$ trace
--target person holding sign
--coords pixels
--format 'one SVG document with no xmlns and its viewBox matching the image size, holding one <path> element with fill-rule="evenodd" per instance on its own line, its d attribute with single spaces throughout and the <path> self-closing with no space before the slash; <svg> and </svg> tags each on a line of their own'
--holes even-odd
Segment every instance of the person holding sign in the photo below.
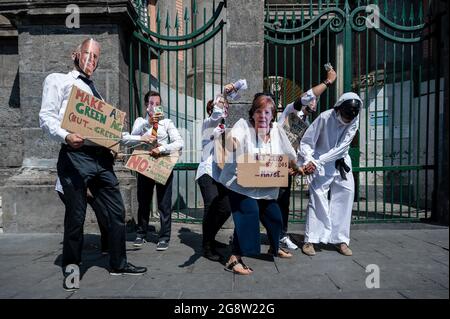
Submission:
<svg viewBox="0 0 450 319">
<path fill-rule="evenodd" d="M 101 97 L 90 78 L 97 68 L 100 55 L 100 44 L 91 38 L 82 42 L 80 51 L 73 56 L 75 68 L 67 74 L 53 73 L 47 76 L 44 82 L 41 108 L 39 113 L 40 127 L 54 139 L 62 143 L 57 165 L 57 172 L 64 191 L 65 207 L 63 250 L 62 265 L 65 278 L 62 286 L 67 290 L 73 290 L 79 287 L 67 286 L 66 279 L 70 274 L 69 270 L 80 264 L 83 244 L 83 226 L 85 218 L 87 205 L 87 188 L 91 191 L 92 195 L 104 203 L 109 222 L 108 228 L 111 275 L 133 274 L 131 275 L 143 274 L 147 271 L 147 267 L 137 267 L 127 261 L 125 241 L 126 237 L 125 218 L 125 210 L 116 175 L 113 170 L 114 159 L 110 149 L 100 146 L 91 142 L 78 133 L 71 133 L 61 127 L 72 86 L 76 86 L 82 90 L 101 99 Z"/>
<path fill-rule="evenodd" d="M 234 273 L 244 275 L 249 275 L 254 271 L 243 262 L 242 256 L 260 255 L 260 240 L 259 223 L 260 219 L 266 229 L 270 243 L 269 253 L 281 257 L 293 257 L 289 252 L 279 248 L 279 240 L 282 227 L 282 219 L 280 210 L 276 200 L 278 196 L 279 187 L 244 187 L 239 185 L 237 170 L 238 166 L 237 159 L 244 155 L 257 155 L 261 154 L 276 155 L 286 154 L 295 170 L 296 154 L 283 130 L 278 126 L 273 124 L 276 117 L 276 109 L 273 97 L 266 94 L 256 94 L 249 112 L 249 120 L 240 119 L 233 127 L 229 135 L 230 142 L 226 141 L 226 148 L 229 153 L 226 157 L 224 167 L 218 180 L 229 189 L 230 204 L 235 225 L 232 254 L 225 265 L 225 269 Z M 274 177 L 268 177 L 269 181 Z"/>
<path fill-rule="evenodd" d="M 203 239 L 203 256 L 213 261 L 220 261 L 222 257 L 215 248 L 224 248 L 226 245 L 215 240 L 215 236 L 231 214 L 231 210 L 227 190 L 218 180 L 220 173 L 220 169 L 214 161 L 214 147 L 216 138 L 222 138 L 225 131 L 225 120 L 228 115 L 228 98 L 234 100 L 240 98 L 239 91 L 247 89 L 247 83 L 244 78 L 233 83 L 226 84 L 223 90 L 223 94 L 218 94 L 214 100 L 207 101 L 207 111 L 208 117 L 203 121 L 202 130 L 202 161 L 200 162 L 197 170 L 196 179 L 201 191 L 204 204 L 204 211 L 202 227 Z"/>
<path fill-rule="evenodd" d="M 301 130 L 295 133 L 295 142 L 292 143 L 297 152 L 300 141 L 307 127 L 310 125 L 308 117 L 316 112 L 317 108 L 317 100 L 322 93 L 324 93 L 327 88 L 335 82 L 337 75 L 333 68 L 330 64 L 325 65 L 327 72 L 327 77 L 325 81 L 311 88 L 305 93 L 300 96 L 297 100 L 287 105 L 278 120 L 278 125 L 283 126 L 290 115 L 295 115 L 301 124 Z M 292 241 L 288 235 L 288 227 L 289 209 L 292 181 L 292 175 L 289 175 L 288 186 L 280 188 L 278 200 L 283 219 L 283 228 L 280 240 L 280 246 L 286 248 L 294 250 L 298 249 L 298 246 Z"/>
<path fill-rule="evenodd" d="M 202 244 L 204 257 L 214 261 L 219 261 L 223 258 L 216 250 L 216 248 L 225 247 L 226 245 L 215 240 L 215 236 L 231 214 L 231 210 L 229 202 L 228 193 L 227 189 L 215 179 L 212 168 L 214 153 L 214 137 L 219 137 L 224 133 L 225 128 L 222 122 L 227 117 L 228 103 L 221 93 L 214 100 L 210 100 L 207 104 L 207 111 L 208 117 L 203 121 L 202 130 L 202 161 L 200 162 L 197 170 L 196 179 L 201 191 L 204 204 L 204 211 L 202 227 L 203 239 Z"/>
<path fill-rule="evenodd" d="M 349 92 L 342 95 L 335 104 L 334 108 L 321 113 L 305 132 L 300 144 L 300 154 L 308 165 L 313 165 L 314 173 L 309 176 L 309 190 L 310 194 L 305 232 L 305 243 L 302 248 L 303 253 L 312 257 L 316 253 L 313 245 L 321 242 L 335 244 L 339 252 L 346 256 L 351 256 L 353 251 L 349 248 L 350 226 L 354 195 L 354 182 L 351 170 L 351 159 L 348 153 L 353 139 L 357 132 L 359 125 L 359 112 L 363 104 L 361 98 L 353 92 Z"/>
<path fill-rule="evenodd" d="M 161 105 L 161 97 L 159 93 L 154 91 L 149 91 L 144 98 L 146 109 L 146 118 L 138 117 L 134 122 L 131 134 L 133 136 L 140 136 L 148 141 L 150 146 L 149 153 L 151 157 L 170 156 L 178 156 L 184 145 L 183 139 L 171 119 L 163 119 L 164 114 Z M 158 251 L 168 250 L 171 233 L 172 197 L 172 189 L 173 173 L 172 171 L 165 184 L 158 183 L 153 179 L 142 174 L 138 173 L 137 180 L 138 218 L 137 235 L 133 245 L 140 248 L 146 241 L 147 232 L 150 214 L 150 206 L 153 195 L 153 190 L 156 184 L 157 199 L 161 225 L 157 247 Z"/>
</svg>

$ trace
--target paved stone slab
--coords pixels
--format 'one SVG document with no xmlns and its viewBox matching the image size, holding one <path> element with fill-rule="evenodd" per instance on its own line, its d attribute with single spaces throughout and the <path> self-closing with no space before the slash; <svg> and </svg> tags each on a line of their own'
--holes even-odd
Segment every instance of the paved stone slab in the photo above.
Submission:
<svg viewBox="0 0 450 319">
<path fill-rule="evenodd" d="M 271 298 L 275 299 L 330 298 L 384 298 L 393 299 L 416 298 L 448 298 L 448 228 L 426 226 L 403 229 L 400 224 L 399 229 L 392 228 L 382 229 L 380 224 L 372 228 L 353 229 L 351 245 L 355 255 L 348 257 L 340 255 L 333 246 L 322 246 L 315 257 L 305 256 L 300 250 L 294 251 L 292 259 L 274 258 L 266 254 L 267 249 L 266 236 L 262 230 L 262 255 L 257 258 L 244 257 L 245 262 L 256 271 L 250 276 L 240 276 L 224 271 L 224 263 L 213 262 L 202 257 L 201 240 L 201 224 L 174 224 L 169 250 L 159 253 L 154 242 L 146 243 L 141 250 L 132 247 L 134 234 L 128 234 L 127 249 L 128 260 L 134 264 L 148 266 L 149 272 L 142 276 L 109 276 L 109 257 L 99 252 L 99 236 L 95 234 L 86 234 L 82 257 L 80 291 L 67 292 L 62 289 L 63 276 L 60 268 L 62 248 L 62 234 L 0 234 L 0 298 L 128 298 L 157 299 L 161 298 L 182 299 L 228 299 Z M 380 270 L 380 288 L 368 289 L 365 284 L 367 276 L 366 267 L 371 264 L 377 265 Z M 219 232 L 217 239 L 228 244 L 233 229 L 224 229 Z M 304 233 L 300 226 L 294 226 L 291 237 L 300 244 Z M 226 258 L 231 252 L 231 246 L 220 250 Z M 156 234 L 149 234 L 149 240 L 156 240 Z"/>
</svg>

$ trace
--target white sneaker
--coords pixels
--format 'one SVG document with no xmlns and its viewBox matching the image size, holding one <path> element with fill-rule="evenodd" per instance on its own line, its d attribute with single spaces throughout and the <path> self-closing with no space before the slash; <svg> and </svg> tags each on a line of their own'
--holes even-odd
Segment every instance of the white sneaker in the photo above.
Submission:
<svg viewBox="0 0 450 319">
<path fill-rule="evenodd" d="M 284 236 L 284 237 L 280 239 L 280 246 L 284 247 L 285 248 L 293 250 L 297 250 L 298 248 L 298 246 L 294 243 L 293 243 L 289 237 L 290 236 Z"/>
</svg>

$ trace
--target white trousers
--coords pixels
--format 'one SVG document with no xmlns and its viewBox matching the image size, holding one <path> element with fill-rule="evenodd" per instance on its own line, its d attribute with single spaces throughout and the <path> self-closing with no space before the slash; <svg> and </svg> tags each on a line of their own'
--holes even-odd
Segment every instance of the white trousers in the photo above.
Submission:
<svg viewBox="0 0 450 319">
<path fill-rule="evenodd" d="M 340 176 L 316 176 L 311 182 L 309 187 L 310 197 L 307 210 L 307 218 L 305 232 L 305 242 L 316 243 L 333 243 L 331 244 L 345 243 L 349 246 L 351 217 L 354 195 L 354 181 L 352 171 L 346 174 L 347 180 L 343 180 Z M 328 200 L 328 191 L 330 191 L 330 200 Z"/>
</svg>

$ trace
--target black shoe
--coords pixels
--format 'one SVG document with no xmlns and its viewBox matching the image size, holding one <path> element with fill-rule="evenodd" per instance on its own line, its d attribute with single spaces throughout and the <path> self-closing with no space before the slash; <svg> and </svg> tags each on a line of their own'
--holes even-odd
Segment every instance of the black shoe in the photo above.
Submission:
<svg viewBox="0 0 450 319">
<path fill-rule="evenodd" d="M 215 249 L 211 248 L 211 245 L 205 244 L 203 248 L 203 256 L 208 259 L 212 261 L 218 262 L 219 261 L 222 259 L 222 256 L 215 251 Z"/>
<path fill-rule="evenodd" d="M 134 247 L 141 247 L 146 241 L 145 239 L 139 236 L 137 236 L 133 244 Z"/>
<path fill-rule="evenodd" d="M 168 242 L 163 240 L 164 241 L 159 241 L 157 244 L 157 246 L 156 250 L 159 251 L 163 251 L 168 249 L 169 245 L 169 243 Z"/>
<path fill-rule="evenodd" d="M 147 272 L 147 268 L 145 267 L 141 267 L 132 265 L 131 263 L 127 263 L 125 267 L 122 269 L 112 269 L 110 272 L 111 275 L 142 275 Z"/>
<path fill-rule="evenodd" d="M 227 248 L 228 246 L 227 244 L 220 242 L 216 240 L 214 240 L 213 243 L 213 247 L 216 248 Z"/>
</svg>

